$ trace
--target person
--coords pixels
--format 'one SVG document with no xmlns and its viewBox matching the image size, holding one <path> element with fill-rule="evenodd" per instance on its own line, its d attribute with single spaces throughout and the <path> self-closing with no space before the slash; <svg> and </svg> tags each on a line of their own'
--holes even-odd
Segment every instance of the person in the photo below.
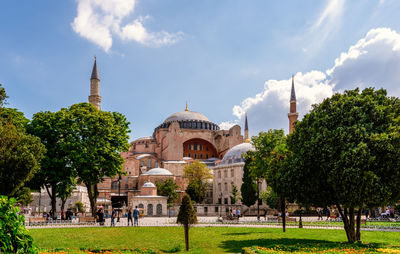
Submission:
<svg viewBox="0 0 400 254">
<path fill-rule="evenodd" d="M 232 212 L 233 219 L 234 218 L 236 217 L 236 209 L 233 209 Z"/>
<path fill-rule="evenodd" d="M 133 225 L 132 217 L 133 213 L 132 215 L 132 209 L 129 209 L 128 214 L 128 225 L 129 227 L 129 222 L 131 222 L 132 227 Z"/>
<path fill-rule="evenodd" d="M 327 214 L 326 212 L 327 216 L 327 220 L 331 219 L 330 218 L 330 210 L 328 207 L 326 210 Z"/>
<path fill-rule="evenodd" d="M 137 206 L 135 206 L 135 208 L 133 212 L 134 222 L 134 226 L 138 226 L 139 212 L 139 210 Z"/>
<path fill-rule="evenodd" d="M 239 219 L 241 215 L 240 213 L 240 209 L 237 209 L 236 214 Z"/>
<path fill-rule="evenodd" d="M 111 225 L 109 226 L 113 227 L 114 226 L 115 228 L 115 222 L 116 212 L 114 208 L 112 210 L 111 221 Z"/>
<path fill-rule="evenodd" d="M 100 208 L 99 219 L 100 225 L 103 226 L 104 224 L 104 212 L 102 208 Z"/>
<path fill-rule="evenodd" d="M 322 208 L 317 208 L 318 214 L 318 220 L 323 220 L 322 215 Z"/>
<path fill-rule="evenodd" d="M 366 209 L 365 212 L 365 216 L 367 220 L 369 217 L 369 209 Z"/>
</svg>

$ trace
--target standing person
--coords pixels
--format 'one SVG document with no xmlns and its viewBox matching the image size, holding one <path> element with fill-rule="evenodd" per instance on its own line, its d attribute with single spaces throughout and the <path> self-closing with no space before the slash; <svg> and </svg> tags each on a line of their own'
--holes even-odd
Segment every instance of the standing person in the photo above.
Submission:
<svg viewBox="0 0 400 254">
<path fill-rule="evenodd" d="M 132 217 L 133 215 L 131 207 L 128 212 L 128 225 L 129 227 L 129 222 L 131 222 L 132 227 L 133 225 L 133 219 L 132 221 L 133 218 Z"/>
<path fill-rule="evenodd" d="M 111 225 L 109 226 L 113 227 L 114 226 L 115 228 L 115 222 L 116 212 L 114 208 L 112 210 L 111 221 Z"/>
<path fill-rule="evenodd" d="M 327 213 L 327 220 L 331 219 L 330 218 L 330 210 L 328 207 L 326 211 Z"/>
<path fill-rule="evenodd" d="M 366 209 L 365 212 L 365 216 L 367 220 L 369 216 L 369 209 Z"/>
<path fill-rule="evenodd" d="M 101 226 L 105 225 L 104 224 L 104 212 L 102 208 L 101 208 L 99 212 L 99 221 Z"/>
<path fill-rule="evenodd" d="M 241 215 L 240 213 L 240 209 L 237 209 L 236 214 L 239 219 Z"/>
<path fill-rule="evenodd" d="M 323 220 L 322 215 L 322 208 L 318 208 L 318 220 Z"/>
<path fill-rule="evenodd" d="M 139 210 L 137 206 L 135 206 L 135 208 L 133 212 L 134 222 L 134 226 L 138 226 L 139 212 Z"/>
</svg>

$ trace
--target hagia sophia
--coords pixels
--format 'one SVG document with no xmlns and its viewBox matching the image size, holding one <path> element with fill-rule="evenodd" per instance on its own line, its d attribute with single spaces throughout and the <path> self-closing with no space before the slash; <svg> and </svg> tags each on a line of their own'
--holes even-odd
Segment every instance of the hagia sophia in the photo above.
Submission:
<svg viewBox="0 0 400 254">
<path fill-rule="evenodd" d="M 231 204 L 231 191 L 235 185 L 240 192 L 242 181 L 244 162 L 242 158 L 242 154 L 254 149 L 249 138 L 247 114 L 245 118 L 244 136 L 240 125 L 234 125 L 228 130 L 221 130 L 218 125 L 209 120 L 204 114 L 189 110 L 187 103 L 186 108 L 182 111 L 172 114 L 155 127 L 152 136 L 139 138 L 130 143 L 130 150 L 121 154 L 125 161 L 124 166 L 125 175 L 117 176 L 113 178 L 106 178 L 104 182 L 98 184 L 99 195 L 97 201 L 97 206 L 103 206 L 106 212 L 110 212 L 113 207 L 125 209 L 137 206 L 143 210 L 146 216 L 166 216 L 168 210 L 174 215 L 178 206 L 167 209 L 167 197 L 157 195 L 156 182 L 172 179 L 177 183 L 180 199 L 185 192 L 188 182 L 184 177 L 183 168 L 195 160 L 203 161 L 212 171 L 214 177 L 207 192 L 206 197 L 203 203 L 194 207 L 199 215 L 216 215 L 228 212 L 231 206 L 237 207 L 241 205 L 240 200 L 235 204 Z M 95 60 L 90 81 L 90 89 L 89 102 L 99 109 L 101 105 L 100 82 L 96 59 Z M 293 77 L 292 79 L 289 120 L 290 133 L 298 116 L 296 110 L 296 100 Z M 87 198 L 83 197 L 86 193 L 81 193 L 80 198 L 83 203 L 88 202 Z M 266 189 L 265 181 L 261 188 Z M 37 206 L 37 194 L 34 202 Z M 79 195 L 72 195 L 78 198 Z"/>
</svg>

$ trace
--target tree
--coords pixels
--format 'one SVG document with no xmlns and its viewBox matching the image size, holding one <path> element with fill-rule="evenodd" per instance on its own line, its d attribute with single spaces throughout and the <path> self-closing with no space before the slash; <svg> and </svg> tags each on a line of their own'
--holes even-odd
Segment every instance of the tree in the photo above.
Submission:
<svg viewBox="0 0 400 254">
<path fill-rule="evenodd" d="M 197 218 L 196 213 L 192 205 L 191 198 L 187 195 L 185 195 L 182 200 L 182 202 L 177 219 L 177 223 L 183 224 L 185 233 L 185 239 L 186 251 L 190 250 L 189 249 L 189 229 L 190 225 L 198 223 L 197 222 Z"/>
<path fill-rule="evenodd" d="M 55 217 L 56 207 L 56 198 L 59 197 L 62 201 L 61 210 L 64 210 L 64 206 L 66 199 L 70 194 L 75 185 L 76 172 L 73 168 L 68 156 L 70 152 L 69 148 L 67 145 L 67 138 L 70 134 L 71 127 L 69 124 L 66 110 L 63 109 L 57 112 L 50 112 L 48 111 L 35 113 L 32 120 L 27 127 L 27 132 L 40 138 L 42 143 L 46 146 L 46 153 L 44 158 L 41 163 L 41 169 L 36 173 L 34 178 L 31 180 L 30 185 L 35 188 L 39 189 L 43 187 L 46 189 L 51 201 L 51 213 Z"/>
<path fill-rule="evenodd" d="M 271 187 L 267 187 L 267 190 L 265 191 L 261 194 L 261 199 L 270 207 L 268 208 L 275 209 L 279 209 L 279 198 L 277 194 L 273 191 Z"/>
<path fill-rule="evenodd" d="M 69 128 L 69 133 L 65 140 L 68 160 L 72 168 L 76 171 L 78 183 L 84 183 L 87 188 L 89 197 L 92 215 L 95 216 L 95 203 L 98 195 L 97 184 L 103 181 L 105 177 L 113 177 L 119 174 L 124 174 L 123 169 L 123 159 L 120 153 L 128 150 L 129 146 L 128 139 L 129 127 L 129 123 L 123 115 L 117 112 L 106 112 L 98 110 L 92 105 L 88 103 L 80 103 L 73 105 L 66 110 L 66 124 Z"/>
<path fill-rule="evenodd" d="M 13 198 L 8 199 L 8 198 L 4 196 L 0 196 L 0 253 L 26 253 L 32 254 L 38 252 L 37 248 L 33 245 L 33 239 L 28 233 L 25 227 L 25 220 L 23 215 L 19 215 L 19 209 L 16 205 L 16 200 Z"/>
<path fill-rule="evenodd" d="M 178 198 L 178 193 L 176 192 L 178 188 L 178 186 L 174 180 L 172 179 L 168 179 L 162 182 L 158 182 L 156 183 L 157 189 L 157 194 L 161 196 L 165 196 L 168 197 L 167 202 L 168 208 L 168 212 L 169 210 L 169 208 L 172 207 Z"/>
<path fill-rule="evenodd" d="M 17 201 L 20 205 L 25 206 L 33 202 L 33 197 L 31 193 L 31 189 L 27 187 L 22 187 L 15 193 L 15 197 Z"/>
<path fill-rule="evenodd" d="M 208 181 L 213 178 L 213 176 L 211 171 L 204 162 L 196 160 L 193 163 L 189 164 L 184 167 L 184 177 L 189 180 L 188 188 L 187 186 L 186 192 L 191 198 L 191 199 L 197 203 L 201 203 L 204 199 L 206 194 L 206 189 L 209 183 Z"/>
<path fill-rule="evenodd" d="M 346 91 L 342 94 L 336 94 L 326 99 L 319 105 L 314 105 L 310 113 L 306 114 L 303 119 L 295 124 L 295 131 L 288 137 L 288 145 L 291 152 L 287 169 L 281 172 L 282 179 L 290 184 L 292 191 L 291 196 L 298 202 L 311 206 L 319 207 L 336 206 L 343 220 L 348 242 L 361 241 L 360 226 L 362 209 L 368 205 L 387 204 L 399 200 L 398 188 L 400 181 L 400 99 L 388 96 L 384 89 L 376 90 L 368 87 L 360 93 L 359 89 Z"/>
<path fill-rule="evenodd" d="M 266 132 L 260 132 L 258 136 L 254 136 L 252 139 L 255 149 L 253 153 L 254 158 L 250 173 L 257 179 L 265 179 L 267 183 L 277 195 L 279 197 L 280 209 L 282 216 L 282 222 L 283 232 L 286 232 L 286 218 L 285 214 L 287 193 L 290 188 L 285 181 L 282 181 L 281 172 L 285 171 L 287 162 L 288 153 L 286 137 L 283 130 L 269 130 Z"/>
<path fill-rule="evenodd" d="M 239 197 L 239 193 L 238 189 L 236 185 L 233 185 L 230 198 L 231 200 L 231 204 L 236 204 L 237 200 L 238 202 Z"/>
<path fill-rule="evenodd" d="M 4 106 L 2 105 L 4 105 L 6 100 L 8 97 L 5 90 L 0 83 L 0 108 Z"/>
<path fill-rule="evenodd" d="M 252 165 L 253 159 L 253 155 L 251 151 L 250 151 L 243 155 L 245 163 L 243 170 L 243 173 L 241 189 L 242 203 L 248 207 L 254 205 L 257 199 L 257 188 L 258 188 L 254 178 L 253 177 L 250 172 L 250 169 Z"/>
<path fill-rule="evenodd" d="M 76 212 L 82 213 L 85 212 L 84 206 L 82 202 L 80 201 L 79 201 L 75 203 L 74 206 L 76 210 Z"/>
</svg>

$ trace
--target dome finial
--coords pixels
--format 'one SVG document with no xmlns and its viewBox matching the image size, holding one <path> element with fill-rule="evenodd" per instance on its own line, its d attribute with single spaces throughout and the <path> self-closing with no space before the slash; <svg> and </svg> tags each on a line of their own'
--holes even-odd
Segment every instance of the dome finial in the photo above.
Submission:
<svg viewBox="0 0 400 254">
<path fill-rule="evenodd" d="M 186 106 L 185 111 L 189 111 L 188 108 L 188 104 L 186 100 Z"/>
</svg>

